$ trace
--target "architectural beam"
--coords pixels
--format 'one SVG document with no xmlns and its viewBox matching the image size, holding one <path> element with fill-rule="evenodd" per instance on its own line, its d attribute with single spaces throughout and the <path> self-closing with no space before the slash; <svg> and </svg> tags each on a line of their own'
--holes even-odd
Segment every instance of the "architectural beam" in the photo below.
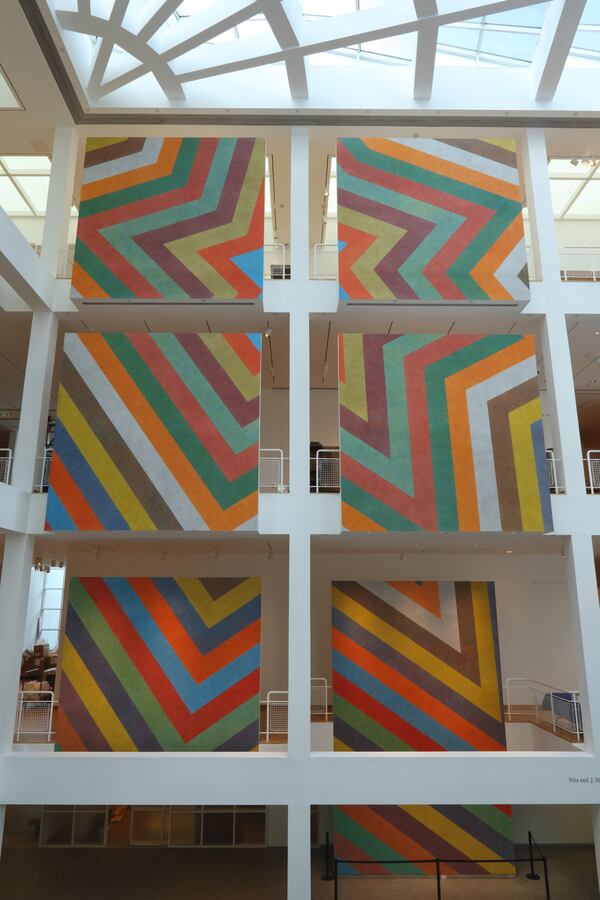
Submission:
<svg viewBox="0 0 600 900">
<path fill-rule="evenodd" d="M 300 46 L 301 41 L 303 17 L 297 0 L 272 0 L 264 8 L 264 14 L 279 45 L 283 49 L 287 49 Z M 286 70 L 292 99 L 308 99 L 308 86 L 305 58 L 296 54 L 285 57 Z"/>
<path fill-rule="evenodd" d="M 32 309 L 41 308 L 51 309 L 54 287 L 54 280 L 49 270 L 4 211 L 0 207 L 0 276 Z"/>
<path fill-rule="evenodd" d="M 587 0 L 552 0 L 544 21 L 537 48 L 532 63 L 532 74 L 535 100 L 552 100 L 556 91 Z"/>
<path fill-rule="evenodd" d="M 419 28 L 418 34 L 414 70 L 414 99 L 423 100 L 430 99 L 432 91 L 437 47 L 438 27 L 432 23 Z M 416 13 L 419 18 L 434 17 L 438 14 L 437 0 L 414 0 Z"/>
</svg>

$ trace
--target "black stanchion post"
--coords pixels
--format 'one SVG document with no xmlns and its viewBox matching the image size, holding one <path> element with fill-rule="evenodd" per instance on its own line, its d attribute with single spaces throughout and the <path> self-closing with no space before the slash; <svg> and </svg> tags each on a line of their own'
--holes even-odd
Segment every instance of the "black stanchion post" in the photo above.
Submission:
<svg viewBox="0 0 600 900">
<path fill-rule="evenodd" d="M 437 900 L 441 900 L 442 896 L 441 889 L 441 877 L 440 864 L 440 860 L 436 858 L 435 862 L 436 866 L 436 871 L 437 893 Z"/>
<path fill-rule="evenodd" d="M 326 832 L 325 849 L 325 871 L 321 878 L 324 881 L 332 881 L 334 876 L 332 870 L 332 861 L 334 854 L 333 846 L 330 841 L 329 832 Z"/>
<path fill-rule="evenodd" d="M 547 860 L 544 856 L 542 862 L 543 860 L 544 875 L 546 895 L 546 900 L 551 900 L 548 869 Z"/>
<path fill-rule="evenodd" d="M 540 876 L 536 873 L 535 869 L 534 858 L 533 837 L 531 832 L 529 830 L 528 834 L 529 852 L 530 871 L 525 876 L 530 880 L 539 880 Z"/>
<path fill-rule="evenodd" d="M 338 900 L 338 860 L 334 856 L 334 900 Z"/>
</svg>

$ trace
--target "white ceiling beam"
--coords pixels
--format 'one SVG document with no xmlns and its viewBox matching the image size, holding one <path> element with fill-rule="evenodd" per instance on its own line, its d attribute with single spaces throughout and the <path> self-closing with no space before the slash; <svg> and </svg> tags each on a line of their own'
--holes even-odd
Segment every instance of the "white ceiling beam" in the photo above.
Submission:
<svg viewBox="0 0 600 900">
<path fill-rule="evenodd" d="M 432 91 L 437 48 L 438 28 L 434 23 L 420 28 L 418 32 L 414 69 L 414 87 L 413 94 L 415 100 L 430 100 Z M 438 12 L 437 0 L 414 0 L 415 12 L 419 18 L 432 17 L 436 16 Z"/>
<path fill-rule="evenodd" d="M 166 29 L 155 37 L 152 43 L 153 49 L 167 60 L 186 53 L 200 45 L 211 40 L 262 11 L 264 0 L 218 0 L 218 2 L 199 13 L 183 19 L 177 23 L 177 27 Z"/>
<path fill-rule="evenodd" d="M 55 281 L 46 265 L 38 256 L 5 212 L 0 207 L 0 278 L 6 282 L 30 308 L 52 308 Z"/>
<path fill-rule="evenodd" d="M 113 35 L 118 34 L 121 25 L 130 0 L 116 0 L 109 17 L 106 36 L 99 38 L 98 45 L 87 88 L 88 95 L 92 98 L 96 97 L 115 47 L 115 41 Z"/>
<path fill-rule="evenodd" d="M 536 100 L 551 100 L 555 94 L 586 4 L 586 0 L 552 0 L 544 21 L 537 48 L 533 59 L 531 72 Z"/>
<path fill-rule="evenodd" d="M 279 45 L 283 49 L 298 47 L 301 43 L 304 22 L 301 10 L 297 0 L 272 0 L 264 5 L 264 14 Z M 286 69 L 291 96 L 295 99 L 307 99 L 309 95 L 305 57 L 296 55 L 285 56 Z"/>
<path fill-rule="evenodd" d="M 191 69 L 183 71 L 183 65 L 173 67 L 182 82 L 196 80 L 282 61 L 295 55 L 302 56 L 331 51 L 351 44 L 360 43 L 417 31 L 424 20 L 416 18 L 412 2 L 406 4 L 400 0 L 385 5 L 342 16 L 336 16 L 326 20 L 304 23 L 304 44 L 289 50 L 274 49 L 265 36 L 260 36 L 199 48 L 197 57 L 198 65 Z M 438 15 L 427 17 L 435 27 L 483 15 L 487 15 L 525 6 L 536 5 L 546 0 L 491 0 L 487 2 L 466 3 L 461 0 L 438 0 Z"/>
</svg>

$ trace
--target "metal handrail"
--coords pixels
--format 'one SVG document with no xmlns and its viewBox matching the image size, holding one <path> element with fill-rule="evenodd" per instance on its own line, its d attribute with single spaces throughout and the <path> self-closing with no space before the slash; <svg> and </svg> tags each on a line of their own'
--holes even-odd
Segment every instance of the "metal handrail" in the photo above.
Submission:
<svg viewBox="0 0 600 900">
<path fill-rule="evenodd" d="M 0 448 L 0 483 L 9 484 L 12 466 L 13 452 L 11 448 Z"/>
<path fill-rule="evenodd" d="M 280 250 L 281 254 L 281 261 L 282 271 L 285 275 L 286 255 L 286 244 L 278 242 L 273 243 L 264 245 L 264 252 L 272 248 L 276 250 Z M 264 278 L 268 280 L 271 278 L 270 271 L 264 273 Z"/>
<path fill-rule="evenodd" d="M 53 453 L 53 447 L 44 447 L 43 451 L 43 455 L 37 458 L 38 463 L 41 463 L 39 478 L 36 477 L 33 488 L 34 492 L 43 492 L 48 489 L 50 469 Z"/>
<path fill-rule="evenodd" d="M 14 737 L 14 743 L 20 742 L 22 736 L 32 737 L 41 735 L 46 740 L 41 742 L 51 743 L 52 721 L 54 701 L 54 691 L 30 690 L 29 691 L 18 691 L 17 710 Z M 24 722 L 24 713 L 30 712 L 38 717 L 43 709 L 44 717 L 47 723 L 43 729 L 37 730 L 28 727 Z"/>
<path fill-rule="evenodd" d="M 289 692 L 284 690 L 267 691 L 266 700 L 266 722 L 265 726 L 266 742 L 269 742 L 270 735 L 288 733 L 288 720 Z M 331 687 L 325 677 L 311 677 L 310 681 L 311 691 L 311 716 L 315 707 L 323 708 L 324 712 L 319 714 L 324 714 L 325 720 L 329 722 L 328 703 Z M 313 702 L 314 690 L 320 690 L 325 702 L 318 704 Z M 281 715 L 274 717 L 272 714 L 272 706 L 279 710 Z"/>
<path fill-rule="evenodd" d="M 315 475 L 316 491 L 318 494 L 321 490 L 340 491 L 340 453 L 339 449 L 332 448 L 332 449 L 323 448 L 316 451 L 315 459 L 315 466 L 316 470 Z"/>
<path fill-rule="evenodd" d="M 549 698 L 550 710 L 550 719 L 554 733 L 558 732 L 557 727 L 576 736 L 578 741 L 583 741 L 584 737 L 579 690 L 569 690 L 532 679 L 527 676 L 511 676 L 506 678 L 504 683 L 507 712 L 507 721 L 513 721 L 514 695 L 511 691 L 518 684 L 526 687 L 531 694 L 535 711 L 536 724 L 540 724 L 540 705 L 538 701 L 538 689 Z M 568 695 L 568 700 L 560 695 Z M 564 704 L 565 710 L 560 711 Z"/>
<path fill-rule="evenodd" d="M 283 493 L 288 491 L 289 487 L 284 476 L 284 464 L 287 459 L 284 455 L 283 450 L 279 448 L 260 448 L 259 455 L 259 486 L 261 490 L 274 489 L 278 493 Z M 272 477 L 268 477 L 269 471 Z"/>
</svg>

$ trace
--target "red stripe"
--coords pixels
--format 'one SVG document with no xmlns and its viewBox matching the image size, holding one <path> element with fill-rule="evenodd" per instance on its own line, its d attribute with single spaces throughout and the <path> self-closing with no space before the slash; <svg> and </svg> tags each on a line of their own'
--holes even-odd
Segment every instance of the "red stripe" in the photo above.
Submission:
<svg viewBox="0 0 600 900">
<path fill-rule="evenodd" d="M 338 672 L 333 672 L 333 687 L 334 693 L 339 695 L 368 716 L 405 742 L 413 749 L 419 751 L 442 751 L 446 749 L 418 730 L 405 720 L 398 716 L 366 692 L 354 685 Z"/>
<path fill-rule="evenodd" d="M 255 376 L 260 373 L 261 365 L 261 351 L 246 334 L 238 334 L 226 333 L 221 335 L 233 349 L 238 357 L 241 359 L 251 375 Z"/>
<path fill-rule="evenodd" d="M 78 529 L 93 531 L 103 531 L 104 527 L 96 515 L 79 487 L 72 477 L 55 449 L 52 457 L 49 486 L 55 493 Z"/>
</svg>

